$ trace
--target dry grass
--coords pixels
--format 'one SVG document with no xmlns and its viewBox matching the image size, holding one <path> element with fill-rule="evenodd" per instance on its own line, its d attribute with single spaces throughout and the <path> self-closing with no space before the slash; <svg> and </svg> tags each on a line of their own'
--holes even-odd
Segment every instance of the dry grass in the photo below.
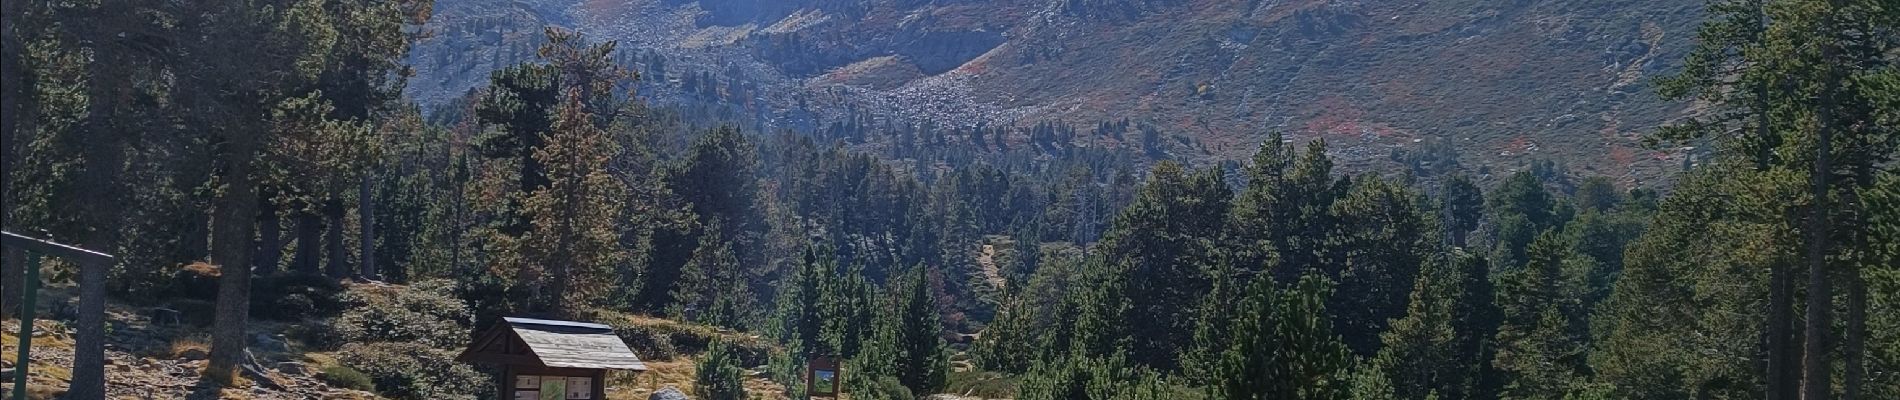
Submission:
<svg viewBox="0 0 1900 400">
<path fill-rule="evenodd" d="M 222 275 L 218 266 L 202 262 L 196 262 L 183 266 L 181 269 L 194 275 L 203 277 L 216 278 Z"/>
<path fill-rule="evenodd" d="M 32 343 L 33 356 L 28 369 L 28 399 L 51 399 L 64 392 L 73 375 L 69 367 L 50 364 L 47 357 L 57 354 L 71 354 L 74 344 L 71 336 L 63 334 L 64 328 L 58 321 L 38 320 L 34 325 L 41 334 L 34 336 Z M 0 364 L 10 368 L 14 367 L 17 360 L 19 336 L 19 328 L 17 319 L 9 322 L 0 331 L 0 354 L 5 354 Z M 10 383 L 6 389 L 12 389 Z M 10 381 L 12 376 L 5 377 Z"/>
</svg>

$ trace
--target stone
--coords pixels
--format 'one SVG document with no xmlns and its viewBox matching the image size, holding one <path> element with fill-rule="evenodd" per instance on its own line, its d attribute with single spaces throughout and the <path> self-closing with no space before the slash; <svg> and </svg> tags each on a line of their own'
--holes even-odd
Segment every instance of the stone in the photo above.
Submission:
<svg viewBox="0 0 1900 400">
<path fill-rule="evenodd" d="M 302 375 L 307 373 L 307 368 L 302 362 L 281 362 L 276 365 L 275 369 L 282 373 L 292 375 Z"/>
<path fill-rule="evenodd" d="M 672 386 L 668 386 L 655 392 L 648 397 L 648 400 L 689 400 L 691 399 L 677 388 Z"/>
<path fill-rule="evenodd" d="M 276 338 L 263 333 L 260 333 L 253 336 L 251 346 L 251 348 L 264 353 L 287 353 L 291 351 L 287 341 L 280 338 Z"/>
<path fill-rule="evenodd" d="M 208 359 L 208 354 L 204 349 L 190 348 L 192 349 L 187 349 L 179 353 L 179 357 L 185 360 L 204 360 Z"/>
<path fill-rule="evenodd" d="M 161 308 L 155 308 L 150 311 L 149 318 L 151 324 L 157 326 L 174 326 L 182 323 L 182 312 L 173 309 L 160 307 Z"/>
</svg>

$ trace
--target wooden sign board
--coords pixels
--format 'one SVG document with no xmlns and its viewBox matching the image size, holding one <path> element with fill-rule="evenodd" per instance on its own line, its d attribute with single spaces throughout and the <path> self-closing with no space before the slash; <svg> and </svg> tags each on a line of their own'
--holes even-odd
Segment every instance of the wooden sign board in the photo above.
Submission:
<svg viewBox="0 0 1900 400">
<path fill-rule="evenodd" d="M 838 394 L 843 392 L 842 387 L 842 370 L 838 361 L 830 357 L 816 357 L 809 361 L 806 377 L 806 384 L 808 396 L 813 397 L 828 397 L 835 398 Z"/>
<path fill-rule="evenodd" d="M 512 399 L 517 400 L 594 400 L 594 377 L 517 375 Z"/>
</svg>

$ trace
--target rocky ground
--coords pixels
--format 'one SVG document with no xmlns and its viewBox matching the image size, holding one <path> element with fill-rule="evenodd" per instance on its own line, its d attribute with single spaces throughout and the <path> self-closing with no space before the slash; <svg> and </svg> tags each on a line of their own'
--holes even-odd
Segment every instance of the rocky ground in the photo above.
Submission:
<svg viewBox="0 0 1900 400">
<path fill-rule="evenodd" d="M 318 376 L 317 366 L 328 359 L 319 354 L 295 353 L 293 344 L 282 338 L 280 324 L 256 323 L 251 346 L 253 350 L 244 366 L 243 380 L 233 387 L 218 387 L 200 379 L 208 354 L 208 335 L 204 328 L 185 325 L 153 325 L 141 311 L 115 305 L 108 313 L 109 329 L 106 353 L 107 397 L 113 399 L 377 399 L 373 393 L 328 387 Z M 50 399 L 65 391 L 71 378 L 75 332 L 70 323 L 59 319 L 39 319 L 33 324 L 29 371 L 29 399 Z M 0 350 L 4 350 L 5 360 L 1 362 L 9 387 L 15 372 L 20 329 L 18 319 L 0 322 Z"/>
</svg>

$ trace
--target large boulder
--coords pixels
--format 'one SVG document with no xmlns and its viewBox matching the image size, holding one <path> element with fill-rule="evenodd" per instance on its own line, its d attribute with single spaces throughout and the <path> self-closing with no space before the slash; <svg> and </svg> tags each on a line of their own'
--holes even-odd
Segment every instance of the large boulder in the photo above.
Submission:
<svg viewBox="0 0 1900 400">
<path fill-rule="evenodd" d="M 668 386 L 655 392 L 648 397 L 648 400 L 689 400 L 691 399 L 677 388 L 672 386 Z"/>
</svg>

